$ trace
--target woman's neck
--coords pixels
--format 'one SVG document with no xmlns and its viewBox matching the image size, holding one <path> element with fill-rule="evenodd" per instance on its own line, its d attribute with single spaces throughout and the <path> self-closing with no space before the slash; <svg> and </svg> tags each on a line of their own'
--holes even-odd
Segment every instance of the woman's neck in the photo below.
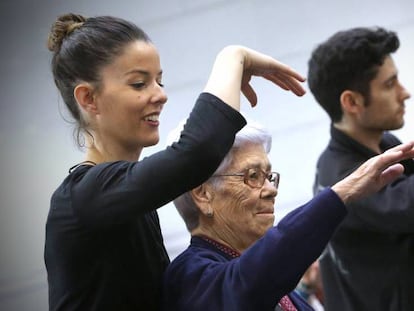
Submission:
<svg viewBox="0 0 414 311">
<path fill-rule="evenodd" d="M 142 147 L 138 150 L 134 151 L 121 151 L 114 148 L 107 148 L 97 147 L 95 145 L 87 148 L 86 156 L 86 160 L 91 161 L 97 163 L 117 161 L 121 160 L 135 162 L 133 161 L 138 161 L 142 150 Z"/>
</svg>

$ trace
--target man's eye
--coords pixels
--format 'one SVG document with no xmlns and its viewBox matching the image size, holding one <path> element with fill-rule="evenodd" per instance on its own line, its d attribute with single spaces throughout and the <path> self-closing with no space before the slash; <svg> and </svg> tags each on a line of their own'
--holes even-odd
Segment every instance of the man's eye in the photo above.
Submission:
<svg viewBox="0 0 414 311">
<path fill-rule="evenodd" d="M 397 79 L 393 79 L 388 81 L 387 80 L 386 87 L 389 88 L 393 88 L 397 82 Z"/>
</svg>

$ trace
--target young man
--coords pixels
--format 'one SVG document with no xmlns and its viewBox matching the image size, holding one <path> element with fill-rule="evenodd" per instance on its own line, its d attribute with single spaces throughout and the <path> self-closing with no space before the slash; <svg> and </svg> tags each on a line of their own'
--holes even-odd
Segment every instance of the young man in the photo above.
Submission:
<svg viewBox="0 0 414 311">
<path fill-rule="evenodd" d="M 391 55 L 399 48 L 399 40 L 396 33 L 380 28 L 353 28 L 333 35 L 314 50 L 309 61 L 308 83 L 311 91 L 317 101 L 328 114 L 331 120 L 331 140 L 318 160 L 314 190 L 315 194 L 341 179 L 369 158 L 386 150 L 400 143 L 398 139 L 387 131 L 402 128 L 404 123 L 405 101 L 411 96 L 398 80 L 398 71 Z M 349 205 L 349 213 L 332 238 L 320 259 L 320 266 L 324 288 L 325 309 L 338 311 L 347 310 L 378 310 L 397 311 L 413 310 L 414 303 L 414 162 L 410 160 L 403 162 L 405 169 L 404 175 L 377 193 Z"/>
</svg>

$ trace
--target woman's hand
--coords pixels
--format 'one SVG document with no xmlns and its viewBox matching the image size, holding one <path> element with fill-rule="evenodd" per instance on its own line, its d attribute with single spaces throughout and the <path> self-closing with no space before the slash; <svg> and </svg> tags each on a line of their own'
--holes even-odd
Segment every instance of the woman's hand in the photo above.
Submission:
<svg viewBox="0 0 414 311">
<path fill-rule="evenodd" d="M 288 66 L 276 60 L 269 56 L 245 47 L 239 46 L 228 46 L 221 51 L 217 56 L 208 81 L 204 91 L 213 94 L 237 110 L 240 110 L 240 91 L 244 94 L 253 108 L 257 103 L 257 96 L 250 83 L 251 77 L 256 76 L 264 78 L 274 83 L 283 89 L 292 91 L 296 95 L 301 96 L 306 93 L 301 84 L 306 79 Z"/>
<path fill-rule="evenodd" d="M 285 64 L 276 60 L 269 56 L 250 49 L 241 47 L 244 52 L 244 61 L 245 63 L 242 81 L 241 90 L 253 107 L 257 104 L 257 96 L 254 90 L 250 84 L 251 76 L 257 76 L 262 77 L 274 83 L 285 90 L 289 90 L 298 96 L 304 95 L 305 91 L 301 84 L 306 79 L 297 72 Z"/>
<path fill-rule="evenodd" d="M 331 187 L 345 203 L 356 200 L 378 191 L 386 185 L 396 179 L 403 173 L 404 169 L 403 165 L 397 162 L 414 157 L 414 142 L 409 142 L 397 146 L 388 150 L 381 154 L 371 158 L 365 162 L 352 173 Z"/>
</svg>

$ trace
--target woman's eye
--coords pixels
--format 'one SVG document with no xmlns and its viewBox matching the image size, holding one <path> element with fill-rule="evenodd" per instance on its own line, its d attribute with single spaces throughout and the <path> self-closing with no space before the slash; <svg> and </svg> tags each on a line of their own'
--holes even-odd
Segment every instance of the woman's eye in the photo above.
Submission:
<svg viewBox="0 0 414 311">
<path fill-rule="evenodd" d="M 145 85 L 145 83 L 141 82 L 137 82 L 139 83 L 132 83 L 131 86 L 136 89 L 140 89 L 144 87 Z"/>
<path fill-rule="evenodd" d="M 160 82 L 157 82 L 159 86 L 163 88 L 164 86 L 164 84 Z"/>
</svg>

